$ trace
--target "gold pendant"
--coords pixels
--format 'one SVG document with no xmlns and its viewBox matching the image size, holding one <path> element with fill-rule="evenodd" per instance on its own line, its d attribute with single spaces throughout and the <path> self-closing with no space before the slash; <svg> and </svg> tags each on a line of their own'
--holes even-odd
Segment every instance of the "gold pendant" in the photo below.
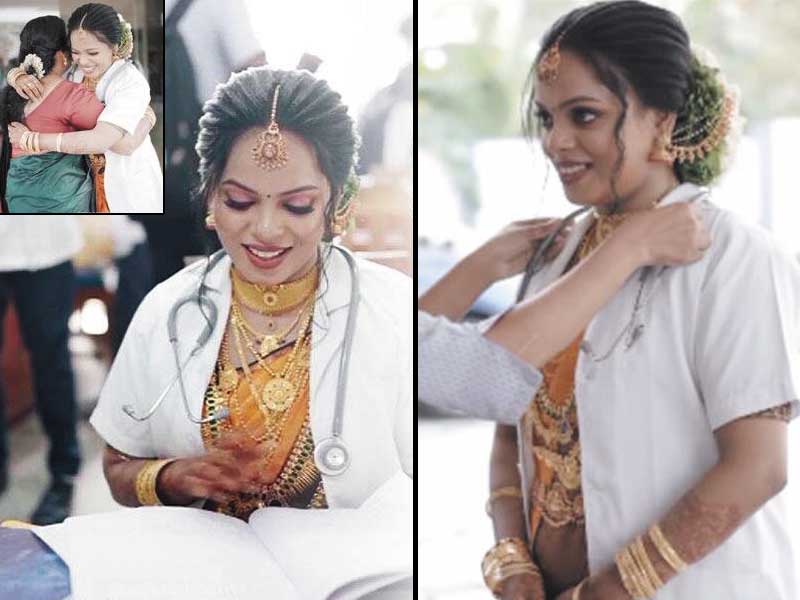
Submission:
<svg viewBox="0 0 800 600">
<path fill-rule="evenodd" d="M 279 340 L 277 336 L 271 335 L 265 335 L 261 342 L 260 347 L 260 354 L 263 356 L 270 354 L 276 350 L 279 346 Z"/>
<path fill-rule="evenodd" d="M 219 378 L 219 383 L 224 392 L 228 392 L 235 388 L 238 383 L 239 378 L 238 374 L 234 368 L 226 368 L 220 373 Z"/>
<path fill-rule="evenodd" d="M 293 402 L 296 392 L 294 384 L 287 380 L 281 377 L 275 377 L 266 383 L 262 391 L 261 403 L 263 407 L 273 411 L 283 411 L 290 407 Z"/>
</svg>

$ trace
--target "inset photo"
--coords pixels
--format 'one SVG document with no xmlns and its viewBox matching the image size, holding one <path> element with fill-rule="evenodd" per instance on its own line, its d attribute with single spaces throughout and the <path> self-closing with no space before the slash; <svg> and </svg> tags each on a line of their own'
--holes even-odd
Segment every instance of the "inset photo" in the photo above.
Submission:
<svg viewBox="0 0 800 600">
<path fill-rule="evenodd" d="M 4 80 L 0 95 L 0 211 L 4 214 L 59 214 L 76 213 L 159 214 L 163 212 L 163 4 L 156 0 L 137 0 L 96 3 L 8 0 L 0 10 L 0 67 Z"/>
</svg>

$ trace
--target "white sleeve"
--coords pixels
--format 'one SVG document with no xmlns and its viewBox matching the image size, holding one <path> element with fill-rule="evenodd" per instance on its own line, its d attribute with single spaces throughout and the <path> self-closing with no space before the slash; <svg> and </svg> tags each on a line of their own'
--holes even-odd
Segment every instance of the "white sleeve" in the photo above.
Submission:
<svg viewBox="0 0 800 600">
<path fill-rule="evenodd" d="M 105 94 L 105 108 L 98 118 L 98 121 L 108 122 L 121 128 L 130 134 L 134 132 L 138 124 L 144 116 L 145 111 L 150 102 L 150 92 L 148 83 L 142 74 L 134 66 L 124 65 L 125 72 L 117 74 L 114 80 L 110 82 L 109 86 Z"/>
<path fill-rule="evenodd" d="M 695 371 L 712 430 L 716 429 L 738 418 L 791 402 L 796 417 L 800 395 L 800 267 L 786 254 L 777 248 L 764 232 L 736 223 L 731 224 L 732 215 L 723 213 L 710 232 L 717 251 L 711 258 L 702 289 L 696 318 L 695 353 Z"/>
<path fill-rule="evenodd" d="M 217 37 L 217 44 L 231 70 L 243 67 L 249 60 L 262 51 L 262 47 L 255 35 L 251 19 L 246 6 L 241 0 L 230 0 L 226 2 L 214 2 L 215 10 L 220 11 L 215 21 L 218 25 L 214 32 Z"/>
<path fill-rule="evenodd" d="M 434 406 L 505 424 L 516 424 L 533 397 L 541 381 L 541 373 L 501 346 L 484 337 L 478 324 L 456 323 L 418 311 L 418 349 L 419 394 L 420 400 Z"/>
<path fill-rule="evenodd" d="M 148 314 L 152 313 L 152 293 L 142 303 L 132 319 L 100 394 L 98 403 L 89 421 L 101 437 L 111 446 L 129 455 L 140 457 L 152 457 L 157 455 L 148 420 L 141 422 L 135 420 L 123 412 L 123 406 L 131 405 L 137 415 L 143 415 L 156 399 L 146 397 L 144 384 L 149 368 L 147 364 L 148 353 Z"/>
</svg>

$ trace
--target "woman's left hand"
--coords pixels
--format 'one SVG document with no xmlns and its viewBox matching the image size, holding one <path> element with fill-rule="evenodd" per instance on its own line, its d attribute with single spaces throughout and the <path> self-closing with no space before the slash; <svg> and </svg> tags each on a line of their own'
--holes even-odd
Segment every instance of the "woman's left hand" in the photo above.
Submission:
<svg viewBox="0 0 800 600">
<path fill-rule="evenodd" d="M 12 122 L 8 127 L 9 134 L 9 138 L 12 145 L 19 146 L 21 138 L 24 133 L 30 130 L 24 124 L 17 122 Z"/>
</svg>

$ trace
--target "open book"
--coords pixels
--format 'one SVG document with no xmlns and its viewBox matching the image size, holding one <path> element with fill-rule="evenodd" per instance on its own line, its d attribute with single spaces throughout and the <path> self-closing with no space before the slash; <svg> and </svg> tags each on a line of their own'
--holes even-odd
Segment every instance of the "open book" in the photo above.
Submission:
<svg viewBox="0 0 800 600">
<path fill-rule="evenodd" d="M 407 590 L 411 599 L 412 557 L 412 483 L 406 475 L 399 472 L 358 509 L 305 510 L 268 507 L 255 511 L 247 523 L 234 518 L 200 509 L 177 507 L 144 507 L 67 519 L 63 524 L 38 528 L 35 533 L 69 565 L 73 600 L 184 600 L 188 598 L 195 600 L 349 600 L 369 598 L 399 597 L 387 590 Z"/>
</svg>

